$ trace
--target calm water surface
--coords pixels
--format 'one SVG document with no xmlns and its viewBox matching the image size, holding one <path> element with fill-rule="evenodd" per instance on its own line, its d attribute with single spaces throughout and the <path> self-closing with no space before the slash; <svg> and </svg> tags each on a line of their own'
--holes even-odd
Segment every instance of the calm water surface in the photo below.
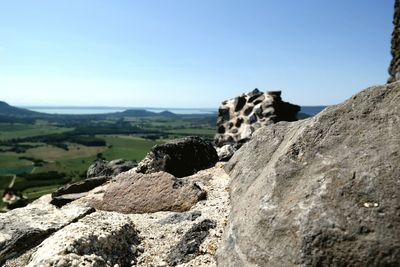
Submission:
<svg viewBox="0 0 400 267">
<path fill-rule="evenodd" d="M 44 113 L 55 114 L 102 114 L 120 112 L 130 109 L 136 109 L 145 110 L 158 113 L 166 110 L 176 114 L 212 114 L 218 111 L 215 109 L 200 108 L 198 109 L 174 108 L 140 108 L 118 107 L 60 107 L 38 106 L 24 106 L 21 108 L 25 108 L 30 110 Z"/>
</svg>

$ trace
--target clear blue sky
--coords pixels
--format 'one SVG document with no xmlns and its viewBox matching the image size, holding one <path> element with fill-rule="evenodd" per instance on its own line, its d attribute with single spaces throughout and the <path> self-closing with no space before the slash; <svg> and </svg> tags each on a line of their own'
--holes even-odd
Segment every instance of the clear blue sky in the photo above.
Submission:
<svg viewBox="0 0 400 267">
<path fill-rule="evenodd" d="M 182 107 L 217 107 L 221 101 L 257 87 L 262 90 L 282 90 L 284 99 L 294 103 L 305 105 L 333 104 L 341 102 L 367 86 L 385 83 L 388 77 L 387 70 L 390 60 L 390 37 L 392 29 L 393 0 L 139 0 L 13 0 L 2 2 L 0 8 L 0 99 L 15 105 L 68 105 Z"/>
</svg>

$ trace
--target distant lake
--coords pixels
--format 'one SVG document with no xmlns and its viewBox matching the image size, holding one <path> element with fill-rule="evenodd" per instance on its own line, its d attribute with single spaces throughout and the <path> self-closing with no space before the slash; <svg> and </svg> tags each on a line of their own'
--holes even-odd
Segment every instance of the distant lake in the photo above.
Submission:
<svg viewBox="0 0 400 267">
<path fill-rule="evenodd" d="M 303 113 L 308 114 L 313 116 L 317 114 L 327 107 L 328 106 L 301 106 L 301 108 L 300 112 Z"/>
<path fill-rule="evenodd" d="M 102 114 L 120 112 L 130 109 L 141 110 L 145 110 L 158 113 L 166 110 L 176 114 L 212 114 L 217 112 L 217 109 L 202 108 L 192 109 L 186 108 L 145 108 L 123 107 L 64 107 L 42 106 L 20 106 L 23 108 L 38 112 L 46 113 L 51 114 Z"/>
<path fill-rule="evenodd" d="M 104 114 L 109 113 L 122 112 L 129 109 L 141 110 L 145 110 L 158 113 L 166 110 L 176 114 L 210 114 L 217 113 L 217 109 L 205 108 L 150 108 L 110 107 L 64 107 L 42 106 L 20 106 L 33 111 L 51 114 Z M 301 106 L 301 112 L 311 115 L 316 115 L 321 111 L 327 106 Z"/>
</svg>

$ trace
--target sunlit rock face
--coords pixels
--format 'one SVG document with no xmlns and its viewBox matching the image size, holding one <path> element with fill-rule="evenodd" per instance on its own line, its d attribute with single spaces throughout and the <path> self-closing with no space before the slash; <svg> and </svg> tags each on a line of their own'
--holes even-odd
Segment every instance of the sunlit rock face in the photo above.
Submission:
<svg viewBox="0 0 400 267">
<path fill-rule="evenodd" d="M 275 124 L 256 131 L 249 142 L 241 147 L 224 167 L 231 178 L 229 189 L 232 207 L 222 242 L 219 248 L 218 260 L 219 266 L 358 266 L 400 266 L 400 196 L 399 192 L 400 160 L 400 81 L 383 86 L 369 88 L 355 95 L 343 103 L 329 107 L 314 117 L 296 122 Z"/>
<path fill-rule="evenodd" d="M 219 114 L 217 124 L 217 133 L 215 137 L 215 144 L 219 153 L 220 160 L 227 159 L 231 156 L 227 151 L 233 152 L 240 147 L 243 143 L 247 142 L 254 131 L 264 126 L 270 125 L 280 121 L 293 121 L 297 120 L 297 114 L 300 109 L 299 106 L 282 101 L 280 91 L 262 92 L 256 89 L 250 92 L 229 100 L 224 101 L 219 108 Z"/>
<path fill-rule="evenodd" d="M 393 58 L 392 59 L 389 69 L 390 78 L 389 79 L 389 83 L 397 81 L 400 79 L 400 0 L 396 0 L 395 3 L 395 12 L 393 21 L 394 27 L 393 33 L 392 34 L 391 53 Z"/>
</svg>

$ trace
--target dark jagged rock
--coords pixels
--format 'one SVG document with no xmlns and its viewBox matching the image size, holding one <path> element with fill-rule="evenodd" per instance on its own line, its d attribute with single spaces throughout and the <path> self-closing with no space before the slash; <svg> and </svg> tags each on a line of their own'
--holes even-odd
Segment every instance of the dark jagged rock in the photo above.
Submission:
<svg viewBox="0 0 400 267">
<path fill-rule="evenodd" d="M 392 35 L 391 49 L 392 59 L 389 69 L 389 73 L 390 77 L 388 81 L 389 83 L 397 81 L 400 79 L 400 0 L 395 0 L 395 11 L 393 21 L 394 29 Z"/>
<path fill-rule="evenodd" d="M 219 160 L 215 148 L 210 143 L 205 141 L 199 137 L 186 137 L 184 138 L 175 140 L 165 144 L 160 145 L 156 145 L 138 165 L 137 172 L 142 173 L 153 173 L 161 171 L 167 172 L 177 177 L 183 177 L 191 175 L 201 170 L 211 167 Z"/>
<path fill-rule="evenodd" d="M 87 179 L 74 183 L 63 186 L 58 189 L 52 193 L 52 200 L 50 203 L 58 207 L 60 207 L 64 205 L 80 198 L 86 195 L 86 193 L 95 188 L 103 184 L 111 179 L 110 177 L 103 176 L 101 177 L 87 178 Z"/>
<path fill-rule="evenodd" d="M 121 173 L 129 170 L 137 166 L 137 165 L 136 161 L 131 161 L 122 159 L 118 159 L 107 162 L 109 161 L 102 160 L 98 160 L 89 167 L 87 173 L 87 177 L 89 178 L 101 176 L 115 176 Z"/>
<path fill-rule="evenodd" d="M 216 228 L 216 223 L 211 220 L 207 219 L 195 225 L 187 232 L 185 234 L 179 242 L 170 252 L 168 256 L 168 263 L 173 266 L 184 263 L 188 262 L 194 258 L 199 255 L 199 248 L 200 246 L 209 234 L 210 229 Z"/>
<path fill-rule="evenodd" d="M 79 199 L 86 196 L 88 193 L 89 192 L 84 192 L 82 193 L 75 193 L 67 194 L 55 197 L 53 197 L 50 203 L 51 204 L 59 208 L 71 202 Z"/>
<path fill-rule="evenodd" d="M 87 179 L 74 183 L 63 186 L 58 189 L 54 192 L 52 194 L 52 198 L 68 194 L 87 192 L 103 184 L 112 178 L 105 176 L 101 177 L 87 178 Z"/>
<path fill-rule="evenodd" d="M 248 141 L 253 132 L 263 126 L 269 125 L 281 121 L 293 121 L 297 120 L 297 114 L 300 109 L 299 106 L 282 101 L 280 91 L 274 91 L 265 93 L 261 92 L 257 89 L 249 93 L 223 102 L 219 109 L 219 114 L 217 122 L 217 133 L 215 137 L 215 144 L 217 148 L 218 154 L 220 160 L 228 160 L 241 145 Z"/>
<path fill-rule="evenodd" d="M 340 105 L 329 107 L 315 117 L 303 121 L 288 123 L 280 123 L 261 129 L 254 134 L 251 140 L 236 152 L 225 168 L 231 177 L 230 192 L 232 209 L 217 260 L 220 266 L 400 266 L 400 197 L 399 190 L 400 164 L 400 82 L 366 89 Z"/>
<path fill-rule="evenodd" d="M 196 183 L 188 181 L 183 178 L 179 179 L 168 173 L 162 172 L 148 174 L 134 173 L 121 174 L 115 181 L 114 179 L 105 190 L 102 201 L 98 202 L 95 201 L 90 205 L 98 209 L 110 211 L 115 211 L 123 213 L 150 213 L 160 211 L 172 211 L 181 212 L 189 210 L 197 202 L 206 198 L 206 192 L 199 187 Z"/>
</svg>

